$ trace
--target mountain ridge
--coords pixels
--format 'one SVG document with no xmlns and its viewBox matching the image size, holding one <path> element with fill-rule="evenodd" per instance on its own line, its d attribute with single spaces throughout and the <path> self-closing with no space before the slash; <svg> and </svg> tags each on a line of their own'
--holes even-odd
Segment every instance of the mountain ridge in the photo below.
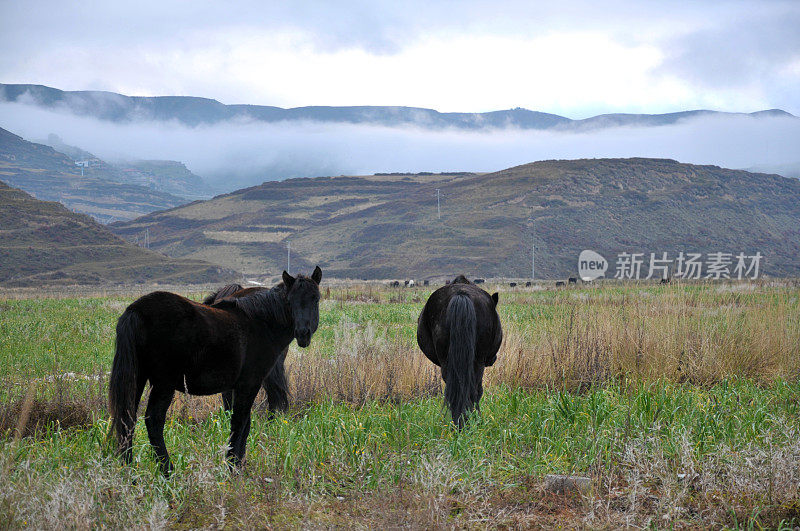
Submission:
<svg viewBox="0 0 800 531">
<path fill-rule="evenodd" d="M 65 107 L 74 114 L 116 122 L 143 120 L 165 121 L 174 120 L 189 126 L 207 125 L 232 120 L 251 120 L 267 122 L 292 121 L 313 121 L 358 124 L 375 124 L 393 127 L 410 125 L 434 129 L 451 128 L 475 130 L 514 127 L 522 129 L 581 131 L 589 129 L 628 126 L 657 126 L 673 124 L 685 119 L 701 116 L 783 116 L 797 119 L 794 115 L 779 109 L 763 110 L 747 113 L 706 110 L 692 110 L 657 114 L 609 113 L 582 119 L 572 119 L 555 114 L 519 108 L 478 113 L 462 112 L 440 112 L 433 109 L 407 106 L 307 106 L 288 108 L 265 105 L 241 104 L 224 104 L 214 99 L 194 96 L 129 96 L 107 91 L 65 91 L 44 85 L 24 84 L 0 84 L 0 101 L 32 103 L 45 108 Z"/>
</svg>

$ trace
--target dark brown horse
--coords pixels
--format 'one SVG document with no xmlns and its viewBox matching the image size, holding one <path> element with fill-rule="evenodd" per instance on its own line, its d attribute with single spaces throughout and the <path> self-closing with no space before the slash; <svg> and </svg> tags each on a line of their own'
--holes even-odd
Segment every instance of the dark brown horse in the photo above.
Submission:
<svg viewBox="0 0 800 531">
<path fill-rule="evenodd" d="M 502 328 L 496 309 L 498 293 L 490 295 L 460 274 L 453 282 L 434 291 L 426 303 L 418 320 L 417 341 L 420 348 L 427 358 L 441 368 L 442 377 L 445 382 L 445 398 L 449 406 L 453 421 L 459 428 L 463 426 L 466 414 L 474 409 L 479 409 L 479 402 L 483 393 L 482 380 L 485 367 L 493 365 L 502 341 Z"/>
<path fill-rule="evenodd" d="M 260 290 L 240 298 L 224 298 L 210 307 L 171 293 L 156 292 L 143 296 L 128 307 L 117 323 L 116 351 L 110 376 L 109 393 L 112 426 L 116 434 L 119 452 L 128 464 L 132 459 L 132 442 L 139 402 L 146 383 L 150 382 L 151 389 L 145 414 L 145 422 L 150 442 L 154 449 L 163 473 L 168 476 L 172 468 L 163 435 L 167 410 L 176 391 L 197 395 L 211 395 L 233 390 L 231 434 L 227 456 L 230 466 L 240 465 L 244 459 L 246 441 L 250 428 L 250 411 L 263 379 L 274 366 L 280 354 L 294 338 L 300 347 L 307 347 L 318 325 L 319 285 L 322 273 L 318 266 L 310 277 L 299 275 L 295 278 L 284 272 L 283 282 L 268 290 Z"/>
<path fill-rule="evenodd" d="M 288 350 L 288 345 L 280 354 L 274 366 L 263 380 L 261 385 L 267 396 L 267 404 L 269 412 L 273 416 L 276 412 L 285 411 L 288 407 L 288 385 L 285 372 L 285 361 Z M 269 289 L 262 287 L 243 288 L 240 284 L 229 284 L 208 296 L 203 300 L 203 304 L 210 306 L 227 297 L 240 298 L 250 295 L 256 292 Z M 223 406 L 226 411 L 232 411 L 233 395 L 233 390 L 222 393 Z"/>
</svg>

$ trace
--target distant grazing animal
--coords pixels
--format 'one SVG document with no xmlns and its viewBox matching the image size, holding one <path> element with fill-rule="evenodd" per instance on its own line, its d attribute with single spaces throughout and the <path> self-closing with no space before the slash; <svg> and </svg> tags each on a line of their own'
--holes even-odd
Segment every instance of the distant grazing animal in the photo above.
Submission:
<svg viewBox="0 0 800 531">
<path fill-rule="evenodd" d="M 525 286 L 526 287 L 531 287 L 532 283 L 531 281 L 526 281 Z"/>
<path fill-rule="evenodd" d="M 660 280 L 660 284 L 668 284 L 671 282 L 671 278 L 667 277 L 668 278 L 663 278 Z"/>
<path fill-rule="evenodd" d="M 446 280 L 445 283 L 445 285 L 449 285 L 450 284 L 450 280 Z"/>
<path fill-rule="evenodd" d="M 406 286 L 406 288 L 409 284 L 409 280 L 405 280 L 404 282 L 404 286 Z"/>
<path fill-rule="evenodd" d="M 300 347 L 307 347 L 318 326 L 321 271 L 318 266 L 309 278 L 302 275 L 294 277 L 283 271 L 283 282 L 268 290 L 259 290 L 240 298 L 224 298 L 209 307 L 169 292 L 153 292 L 138 299 L 125 310 L 117 324 L 116 351 L 109 380 L 109 408 L 120 454 L 126 463 L 132 462 L 132 445 L 138 407 L 145 384 L 149 381 L 151 386 L 145 417 L 149 440 L 155 451 L 162 473 L 169 475 L 172 469 L 163 434 L 167 411 L 176 391 L 197 395 L 210 395 L 233 390 L 231 433 L 227 455 L 229 466 L 238 466 L 243 462 L 250 425 L 251 406 L 264 379 L 286 347 L 295 339 Z"/>
<path fill-rule="evenodd" d="M 429 286 L 429 280 L 424 280 L 423 282 L 423 286 Z"/>
<path fill-rule="evenodd" d="M 516 287 L 517 285 L 517 283 L 515 282 L 510 282 L 509 285 L 511 287 Z"/>
<path fill-rule="evenodd" d="M 399 287 L 400 284 L 399 281 L 392 281 L 394 282 L 390 282 L 390 286 L 393 287 Z"/>
<path fill-rule="evenodd" d="M 413 279 L 408 281 L 407 282 L 408 287 L 413 287 L 415 286 L 415 282 Z"/>
<path fill-rule="evenodd" d="M 445 383 L 445 396 L 453 421 L 459 428 L 463 427 L 467 413 L 474 409 L 479 410 L 479 404 L 483 391 L 482 380 L 485 367 L 493 365 L 502 341 L 502 328 L 496 308 L 498 301 L 498 293 L 490 295 L 460 274 L 452 283 L 438 289 L 431 294 L 418 319 L 417 341 L 420 348 L 427 358 L 441 368 L 442 377 Z"/>
<path fill-rule="evenodd" d="M 285 411 L 288 407 L 288 385 L 285 373 L 285 361 L 288 350 L 288 345 L 280 354 L 274 366 L 263 380 L 261 385 L 267 396 L 268 411 L 273 414 L 279 411 Z M 243 288 L 240 284 L 229 284 L 208 296 L 203 300 L 203 304 L 210 306 L 228 297 L 237 298 L 244 297 L 256 292 L 269 289 L 262 287 Z M 233 390 L 222 393 L 223 408 L 227 411 L 232 411 L 233 395 Z"/>
<path fill-rule="evenodd" d="M 571 284 L 577 284 L 577 278 L 575 277 L 569 277 L 568 279 L 568 283 Z"/>
<path fill-rule="evenodd" d="M 564 287 L 565 286 L 565 282 L 563 281 L 557 281 L 555 287 L 556 285 L 556 288 L 560 287 Z"/>
<path fill-rule="evenodd" d="M 486 280 L 482 278 L 478 278 L 474 280 L 474 284 L 483 284 L 485 281 Z"/>
</svg>

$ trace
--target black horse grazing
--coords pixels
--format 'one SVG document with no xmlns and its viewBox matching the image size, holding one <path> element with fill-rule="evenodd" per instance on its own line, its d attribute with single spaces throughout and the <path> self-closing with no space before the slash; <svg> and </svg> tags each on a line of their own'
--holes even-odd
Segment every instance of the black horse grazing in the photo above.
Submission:
<svg viewBox="0 0 800 531">
<path fill-rule="evenodd" d="M 288 345 L 279 355 L 275 364 L 263 381 L 261 385 L 267 396 L 267 403 L 270 414 L 288 409 L 288 385 L 285 372 L 285 361 L 288 350 Z M 244 288 L 238 284 L 229 284 L 204 299 L 202 303 L 209 306 L 227 297 L 241 298 L 259 291 L 263 291 L 269 288 L 257 287 Z M 232 411 L 233 395 L 233 390 L 222 393 L 223 406 L 226 411 Z"/>
<path fill-rule="evenodd" d="M 485 367 L 493 365 L 502 341 L 502 328 L 496 308 L 499 294 L 490 295 L 460 274 L 453 282 L 433 292 L 426 303 L 418 320 L 417 341 L 420 348 L 427 358 L 441 368 L 442 377 L 445 382 L 445 396 L 454 422 L 459 428 L 463 426 L 466 414 L 473 409 L 479 409 L 479 404 L 483 391 L 482 380 Z"/>
<path fill-rule="evenodd" d="M 273 367 L 280 353 L 295 339 L 300 347 L 307 347 L 318 325 L 319 285 L 322 273 L 318 266 L 310 277 L 299 275 L 295 278 L 284 272 L 283 282 L 268 290 L 261 290 L 240 298 L 225 298 L 209 307 L 172 293 L 156 292 L 143 296 L 127 308 L 117 323 L 116 351 L 111 371 L 109 389 L 110 411 L 119 451 L 128 464 L 132 459 L 132 442 L 139 402 L 147 380 L 151 387 L 145 418 L 149 438 L 164 474 L 168 475 L 172 469 L 163 435 L 166 413 L 176 390 L 201 396 L 233 390 L 230 445 L 227 455 L 230 466 L 242 464 L 250 425 L 250 411 L 263 379 Z"/>
</svg>

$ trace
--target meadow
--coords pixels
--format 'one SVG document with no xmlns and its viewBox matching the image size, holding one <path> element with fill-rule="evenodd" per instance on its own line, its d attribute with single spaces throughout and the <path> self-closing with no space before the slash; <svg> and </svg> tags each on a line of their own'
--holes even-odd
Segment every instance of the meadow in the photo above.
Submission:
<svg viewBox="0 0 800 531">
<path fill-rule="evenodd" d="M 269 418 L 257 402 L 243 471 L 231 475 L 224 461 L 229 424 L 218 397 L 176 397 L 167 421 L 166 438 L 177 471 L 169 480 L 159 476 L 141 419 L 136 431 L 134 466 L 123 468 L 108 441 L 107 376 L 113 354 L 115 321 L 135 294 L 68 295 L 0 292 L 0 527 L 375 527 L 441 528 L 446 527 L 744 527 L 791 528 L 800 524 L 800 291 L 797 284 L 710 283 L 689 285 L 611 284 L 557 290 L 487 286 L 498 291 L 505 338 L 495 366 L 487 370 L 481 410 L 461 433 L 454 429 L 443 406 L 439 374 L 415 346 L 416 318 L 431 290 L 390 288 L 376 284 L 324 286 L 320 327 L 307 350 L 291 346 L 287 364 L 292 394 L 290 412 Z M 589 487 L 564 493 L 550 491 L 543 481 L 549 473 L 590 477 Z M 182 293 L 198 300 L 205 292 L 186 288 Z"/>
</svg>

